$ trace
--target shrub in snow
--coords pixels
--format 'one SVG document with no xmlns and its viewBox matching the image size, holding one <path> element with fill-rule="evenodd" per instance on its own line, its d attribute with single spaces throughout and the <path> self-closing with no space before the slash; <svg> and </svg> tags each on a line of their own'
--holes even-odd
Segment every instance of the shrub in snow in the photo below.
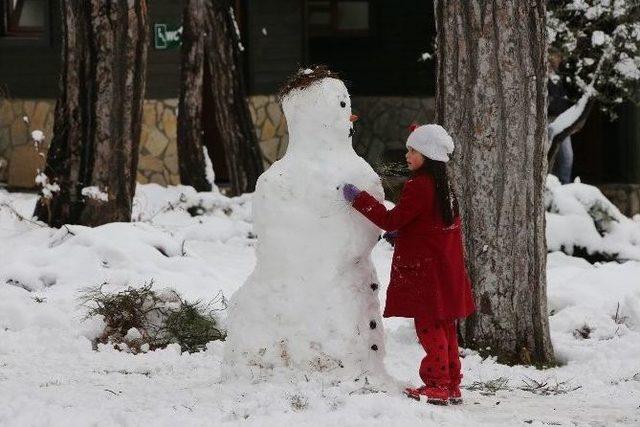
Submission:
<svg viewBox="0 0 640 427">
<path fill-rule="evenodd" d="M 561 251 L 569 255 L 582 257 L 591 262 L 608 261 L 640 260 L 640 223 L 625 216 L 594 186 L 578 183 L 561 185 L 556 177 L 549 175 L 546 182 L 545 199 L 547 214 L 546 238 L 549 251 Z"/>
<path fill-rule="evenodd" d="M 86 289 L 80 299 L 88 309 L 86 317 L 101 316 L 105 325 L 104 330 L 94 343 L 112 344 L 116 349 L 135 353 L 164 348 L 171 344 L 179 344 L 182 351 L 193 352 L 205 349 L 207 343 L 217 340 L 224 340 L 226 334 L 219 326 L 218 321 L 207 306 L 198 301 L 193 303 L 183 300 L 177 292 L 167 289 L 160 292 L 153 291 L 151 283 L 139 288 L 130 287 L 123 291 L 115 293 L 105 293 L 104 284 L 98 287 Z"/>
</svg>

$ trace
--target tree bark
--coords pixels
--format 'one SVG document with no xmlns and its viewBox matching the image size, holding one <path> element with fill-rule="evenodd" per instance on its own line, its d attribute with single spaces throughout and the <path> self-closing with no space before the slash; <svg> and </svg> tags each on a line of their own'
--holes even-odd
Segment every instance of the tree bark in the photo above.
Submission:
<svg viewBox="0 0 640 427">
<path fill-rule="evenodd" d="M 190 16 L 189 29 L 186 21 L 183 36 L 183 75 L 179 113 L 178 149 L 182 182 L 198 188 L 206 188 L 202 180 L 206 180 L 202 145 L 206 147 L 213 164 L 215 154 L 224 151 L 231 185 L 231 193 L 235 195 L 246 192 L 254 191 L 257 179 L 263 171 L 262 158 L 249 109 L 242 68 L 242 46 L 233 14 L 231 0 L 191 0 L 184 9 Z M 211 133 L 204 136 L 201 120 L 210 121 L 206 127 Z M 203 102 L 212 102 L 211 106 L 203 106 Z M 195 25 L 201 25 L 199 31 L 195 30 Z"/>
<path fill-rule="evenodd" d="M 130 220 L 135 189 L 145 84 L 146 56 L 148 38 L 146 0 L 90 0 L 80 1 L 62 0 L 61 7 L 63 28 L 62 65 L 60 77 L 60 92 L 54 115 L 54 132 L 44 171 L 50 182 L 59 185 L 60 189 L 47 198 L 42 192 L 33 214 L 50 225 L 58 227 L 64 224 L 78 224 L 95 226 L 110 222 Z M 108 200 L 83 195 L 82 190 L 87 187 L 95 187 L 108 196 Z"/>
<path fill-rule="evenodd" d="M 254 191 L 256 182 L 263 170 L 262 158 L 249 109 L 242 67 L 242 46 L 238 27 L 234 17 L 231 0 L 206 0 L 212 4 L 207 11 L 209 25 L 205 40 L 206 71 L 211 77 L 211 85 L 204 88 L 209 90 L 213 100 L 214 119 L 219 137 L 216 142 L 224 144 L 224 146 L 233 195 Z M 209 154 L 215 152 L 215 147 L 208 147 Z"/>
<path fill-rule="evenodd" d="M 543 193 L 547 169 L 546 62 L 545 0 L 496 0 L 489 2 L 478 0 L 437 0 L 435 4 L 438 50 L 436 110 L 437 121 L 450 131 L 457 145 L 452 169 L 464 222 L 467 263 L 474 290 L 478 311 L 463 324 L 464 345 L 490 351 L 502 362 L 545 364 L 554 362 L 549 332 L 546 291 L 546 250 Z"/>
<path fill-rule="evenodd" d="M 202 124 L 203 100 L 204 34 L 207 30 L 205 26 L 205 0 L 187 0 L 184 7 L 181 55 L 181 82 L 178 115 L 177 132 L 179 171 L 182 184 L 192 186 L 198 191 L 211 191 L 211 183 L 207 180 L 204 154 L 203 149 L 203 128 Z"/>
</svg>

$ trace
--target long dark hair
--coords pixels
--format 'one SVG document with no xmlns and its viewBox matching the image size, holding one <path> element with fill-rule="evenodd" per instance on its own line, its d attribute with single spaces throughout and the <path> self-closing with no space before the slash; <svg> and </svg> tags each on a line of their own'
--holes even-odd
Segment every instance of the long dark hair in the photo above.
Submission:
<svg viewBox="0 0 640 427">
<path fill-rule="evenodd" d="M 454 224 L 455 220 L 459 215 L 458 201 L 453 190 L 447 169 L 447 165 L 445 162 L 433 160 L 424 156 L 424 162 L 419 171 L 429 174 L 434 178 L 436 186 L 436 190 L 443 220 L 445 224 L 450 225 Z"/>
</svg>

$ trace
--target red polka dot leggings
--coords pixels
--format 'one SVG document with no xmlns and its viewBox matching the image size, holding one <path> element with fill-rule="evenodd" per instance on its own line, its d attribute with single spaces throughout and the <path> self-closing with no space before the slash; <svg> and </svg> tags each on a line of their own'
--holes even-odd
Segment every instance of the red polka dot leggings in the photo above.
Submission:
<svg viewBox="0 0 640 427">
<path fill-rule="evenodd" d="M 461 364 L 458 352 L 458 345 L 456 325 L 456 320 L 442 321 L 427 321 L 418 318 L 414 319 L 417 335 L 420 343 L 427 354 L 423 359 L 421 363 L 419 372 L 422 380 L 427 386 L 446 387 L 459 385 L 461 378 Z"/>
</svg>

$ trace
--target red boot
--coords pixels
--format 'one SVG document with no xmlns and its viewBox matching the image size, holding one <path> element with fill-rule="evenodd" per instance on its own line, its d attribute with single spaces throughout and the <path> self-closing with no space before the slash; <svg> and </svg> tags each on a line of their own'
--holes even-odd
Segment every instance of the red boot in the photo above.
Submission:
<svg viewBox="0 0 640 427">
<path fill-rule="evenodd" d="M 449 396 L 449 403 L 453 405 L 458 405 L 463 403 L 462 394 L 459 386 L 462 378 L 461 374 L 457 377 L 452 377 L 448 388 Z"/>
<path fill-rule="evenodd" d="M 419 388 L 413 388 L 409 387 L 405 389 L 403 393 L 408 397 L 415 400 L 419 401 L 421 393 L 420 394 L 421 387 Z"/>
<path fill-rule="evenodd" d="M 428 403 L 438 405 L 448 405 L 449 393 L 447 387 L 433 386 L 423 386 L 418 388 L 405 388 L 404 394 L 408 397 L 419 401 L 421 397 L 425 397 Z"/>
<path fill-rule="evenodd" d="M 448 388 L 443 386 L 426 386 L 421 389 L 421 394 L 427 398 L 427 403 L 438 405 L 447 405 L 449 396 Z"/>
<path fill-rule="evenodd" d="M 450 385 L 448 391 L 448 400 L 450 404 L 455 405 L 459 405 L 463 403 L 463 401 L 461 391 L 459 385 Z"/>
</svg>

